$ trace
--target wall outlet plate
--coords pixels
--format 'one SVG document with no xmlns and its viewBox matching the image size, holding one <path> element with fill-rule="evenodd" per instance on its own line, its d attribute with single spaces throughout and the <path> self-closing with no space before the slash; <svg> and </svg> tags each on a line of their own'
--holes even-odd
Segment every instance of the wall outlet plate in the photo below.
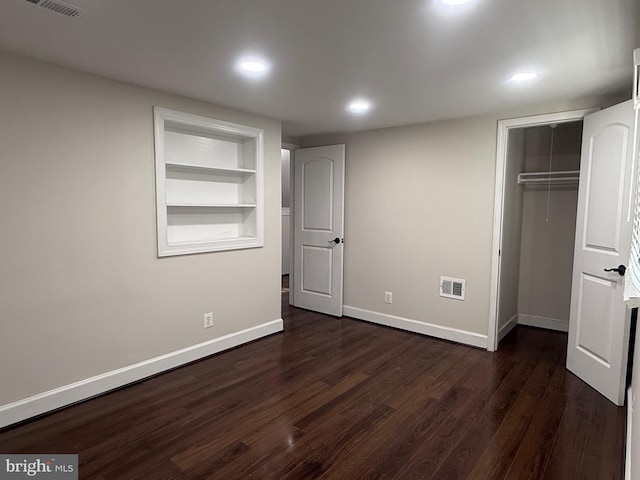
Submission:
<svg viewBox="0 0 640 480">
<path fill-rule="evenodd" d="M 213 313 L 211 312 L 209 312 L 204 314 L 204 328 L 208 328 L 213 326 Z"/>
<path fill-rule="evenodd" d="M 392 302 L 392 292 L 390 292 L 386 291 L 384 294 L 384 299 L 385 303 L 391 304 Z"/>
</svg>

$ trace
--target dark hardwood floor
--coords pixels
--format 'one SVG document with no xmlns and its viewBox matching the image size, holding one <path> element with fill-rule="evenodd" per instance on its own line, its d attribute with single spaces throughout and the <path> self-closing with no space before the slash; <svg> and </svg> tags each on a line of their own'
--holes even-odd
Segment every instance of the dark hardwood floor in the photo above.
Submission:
<svg viewBox="0 0 640 480">
<path fill-rule="evenodd" d="M 107 480 L 286 479 L 397 480 L 510 479 L 622 479 L 625 414 L 564 369 L 566 335 L 520 326 L 502 342 L 500 352 L 493 353 L 349 319 L 336 319 L 283 305 L 286 333 L 275 335 L 195 363 L 0 433 L 0 453 L 79 453 L 81 479 Z"/>
</svg>

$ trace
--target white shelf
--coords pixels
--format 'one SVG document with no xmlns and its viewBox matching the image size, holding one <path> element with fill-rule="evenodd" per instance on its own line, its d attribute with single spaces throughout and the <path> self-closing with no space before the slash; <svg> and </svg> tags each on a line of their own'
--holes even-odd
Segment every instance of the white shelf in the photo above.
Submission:
<svg viewBox="0 0 640 480">
<path fill-rule="evenodd" d="M 155 107 L 155 119 L 157 220 L 158 218 L 158 256 L 165 256 L 259 247 L 263 245 L 263 131 L 258 129 Z"/>
<path fill-rule="evenodd" d="M 197 171 L 205 173 L 212 173 L 236 175 L 249 174 L 255 174 L 256 170 L 252 169 L 236 168 L 227 168 L 207 166 L 203 165 L 179 163 L 164 162 L 168 170 L 180 170 Z"/>
<path fill-rule="evenodd" d="M 200 244 L 191 240 L 183 242 L 176 241 L 172 244 L 178 247 L 183 247 L 188 248 L 194 245 L 203 246 L 207 244 L 206 241 Z M 249 237 L 251 236 L 243 237 L 235 237 L 235 236 L 231 238 L 232 242 L 241 241 L 245 241 L 250 242 L 255 241 L 255 237 Z M 220 244 L 224 242 L 224 240 L 220 240 Z"/>
<path fill-rule="evenodd" d="M 206 208 L 256 208 L 257 204 L 218 204 L 196 203 L 166 203 L 167 207 L 170 208 L 186 207 L 189 208 L 195 207 Z"/>
</svg>

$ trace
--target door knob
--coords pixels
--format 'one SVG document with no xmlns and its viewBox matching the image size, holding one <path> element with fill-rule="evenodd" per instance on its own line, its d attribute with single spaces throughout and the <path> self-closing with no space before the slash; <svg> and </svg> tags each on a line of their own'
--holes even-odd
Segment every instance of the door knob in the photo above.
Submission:
<svg viewBox="0 0 640 480">
<path fill-rule="evenodd" d="M 627 268 L 623 265 L 619 265 L 617 268 L 605 269 L 603 270 L 606 272 L 610 272 L 614 271 L 618 273 L 620 276 L 624 276 Z"/>
<path fill-rule="evenodd" d="M 330 240 L 329 239 L 329 243 L 341 244 L 339 243 L 341 243 L 341 239 L 338 237 L 334 238 L 336 239 Z"/>
</svg>

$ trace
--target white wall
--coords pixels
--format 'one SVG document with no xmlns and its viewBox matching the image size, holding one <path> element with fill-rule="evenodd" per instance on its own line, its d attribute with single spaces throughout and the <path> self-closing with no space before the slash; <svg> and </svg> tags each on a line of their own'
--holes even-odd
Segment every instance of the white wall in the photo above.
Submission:
<svg viewBox="0 0 640 480">
<path fill-rule="evenodd" d="M 290 207 L 290 163 L 291 151 L 287 149 L 282 149 L 281 152 L 281 200 L 282 207 Z"/>
<path fill-rule="evenodd" d="M 485 343 L 488 330 L 489 292 L 496 151 L 497 120 L 509 118 L 615 104 L 620 98 L 597 98 L 551 104 L 482 116 L 346 134 L 330 134 L 302 138 L 297 142 L 304 147 L 344 143 L 346 148 L 344 304 L 358 309 L 429 324 L 445 330 L 457 329 L 483 338 Z M 439 279 L 441 275 L 467 279 L 466 299 L 462 301 L 439 297 Z M 384 304 L 384 291 L 393 291 L 393 304 Z"/>
<path fill-rule="evenodd" d="M 281 271 L 282 275 L 289 274 L 290 266 L 290 213 L 289 209 L 290 205 L 290 151 L 286 149 L 282 149 L 281 154 L 282 163 L 281 176 L 282 193 L 281 200 L 283 209 L 282 216 L 282 228 L 281 239 L 282 237 Z"/>
<path fill-rule="evenodd" d="M 0 406 L 150 358 L 280 319 L 280 217 L 281 132 L 279 122 L 148 89 L 141 88 L 0 52 L 0 99 L 2 122 L 0 129 L 0 222 L 2 233 L 0 256 Z M 163 258 L 156 256 L 153 124 L 152 107 L 156 105 L 265 129 L 265 248 Z M 203 330 L 203 312 L 214 312 L 214 327 Z"/>
</svg>

